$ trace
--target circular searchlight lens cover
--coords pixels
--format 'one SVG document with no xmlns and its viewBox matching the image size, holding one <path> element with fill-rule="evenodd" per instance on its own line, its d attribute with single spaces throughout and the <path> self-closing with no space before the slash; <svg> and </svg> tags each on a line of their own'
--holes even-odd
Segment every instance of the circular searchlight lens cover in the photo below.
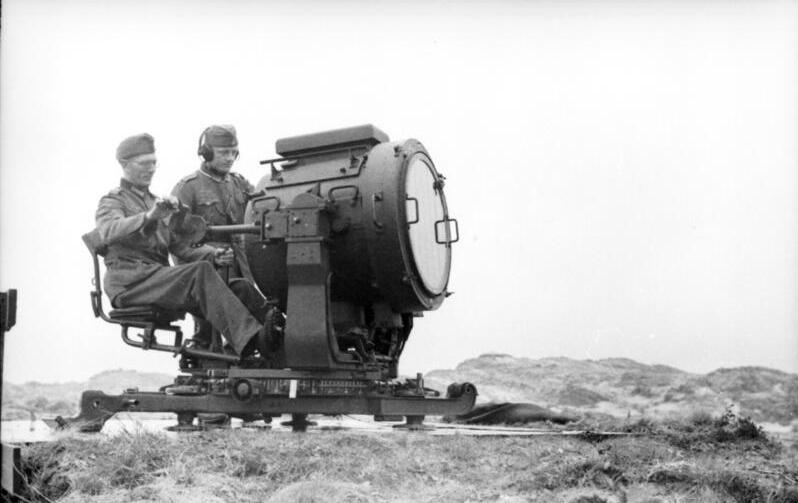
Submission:
<svg viewBox="0 0 798 503">
<path fill-rule="evenodd" d="M 438 295 L 444 292 L 448 281 L 451 257 L 450 248 L 437 241 L 435 231 L 436 222 L 443 220 L 446 213 L 442 190 L 436 173 L 427 157 L 422 154 L 416 154 L 408 162 L 405 178 L 406 210 L 410 247 L 417 272 L 424 288 L 434 295 Z"/>
</svg>

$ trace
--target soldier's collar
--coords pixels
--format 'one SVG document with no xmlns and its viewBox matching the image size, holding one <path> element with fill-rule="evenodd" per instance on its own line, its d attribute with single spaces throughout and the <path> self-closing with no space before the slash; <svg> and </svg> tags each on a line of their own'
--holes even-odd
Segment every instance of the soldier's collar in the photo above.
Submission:
<svg viewBox="0 0 798 503">
<path fill-rule="evenodd" d="M 128 180 L 123 177 L 120 181 L 120 187 L 125 189 L 130 190 L 141 197 L 147 194 L 151 194 L 148 187 L 139 187 L 135 185 Z"/>
<path fill-rule="evenodd" d="M 231 176 L 229 172 L 221 177 L 215 174 L 210 170 L 204 162 L 199 169 L 200 173 L 208 177 L 217 182 L 221 182 L 229 180 Z"/>
</svg>

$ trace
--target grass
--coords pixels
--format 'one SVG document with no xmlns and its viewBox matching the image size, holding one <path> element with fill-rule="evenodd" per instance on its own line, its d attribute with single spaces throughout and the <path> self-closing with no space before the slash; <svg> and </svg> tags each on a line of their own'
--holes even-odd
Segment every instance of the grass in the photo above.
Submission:
<svg viewBox="0 0 798 503">
<path fill-rule="evenodd" d="M 601 503 L 635 501 L 648 502 L 737 502 L 798 503 L 798 450 L 786 448 L 769 438 L 751 422 L 728 413 L 718 419 L 701 414 L 682 421 L 657 422 L 643 421 L 625 425 L 634 435 L 604 440 L 563 437 L 488 438 L 457 436 L 432 437 L 426 434 L 388 431 L 382 434 L 339 431 L 293 434 L 241 429 L 188 434 L 177 439 L 150 433 L 133 433 L 112 437 L 66 437 L 54 443 L 31 446 L 24 451 L 24 469 L 28 483 L 25 498 L 32 501 L 97 502 L 133 501 L 338 502 L 406 502 L 469 501 Z"/>
</svg>

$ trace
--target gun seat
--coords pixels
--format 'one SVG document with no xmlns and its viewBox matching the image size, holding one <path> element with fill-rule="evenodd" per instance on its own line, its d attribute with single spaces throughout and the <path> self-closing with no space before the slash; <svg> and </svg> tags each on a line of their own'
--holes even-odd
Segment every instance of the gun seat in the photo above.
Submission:
<svg viewBox="0 0 798 503">
<path fill-rule="evenodd" d="M 103 308 L 99 258 L 107 252 L 97 229 L 82 236 L 84 242 L 92 255 L 94 270 L 94 289 L 90 292 L 92 308 L 95 316 L 109 323 L 120 325 L 122 338 L 126 344 L 146 350 L 152 349 L 189 357 L 219 360 L 229 363 L 238 363 L 238 357 L 195 348 L 184 344 L 181 328 L 172 322 L 184 319 L 186 313 L 182 311 L 167 310 L 153 305 L 130 306 L 122 308 L 115 308 L 106 314 Z M 155 337 L 156 330 L 167 331 L 174 333 L 174 342 L 170 344 L 160 344 Z M 140 341 L 131 339 L 128 334 L 129 328 L 137 328 L 143 330 L 139 335 Z"/>
<path fill-rule="evenodd" d="M 92 255 L 94 270 L 94 289 L 90 292 L 92 308 L 95 315 L 110 323 L 120 325 L 124 342 L 132 346 L 144 349 L 152 349 L 179 354 L 183 352 L 182 332 L 180 327 L 171 323 L 185 318 L 185 312 L 167 310 L 151 305 L 132 306 L 113 309 L 107 314 L 103 310 L 101 279 L 100 274 L 99 257 L 104 255 L 107 249 L 102 242 L 99 232 L 95 229 L 81 237 Z M 158 344 L 155 334 L 156 329 L 174 333 L 174 344 Z M 137 328 L 142 329 L 144 333 L 139 334 L 141 341 L 131 339 L 128 334 L 129 328 Z"/>
</svg>

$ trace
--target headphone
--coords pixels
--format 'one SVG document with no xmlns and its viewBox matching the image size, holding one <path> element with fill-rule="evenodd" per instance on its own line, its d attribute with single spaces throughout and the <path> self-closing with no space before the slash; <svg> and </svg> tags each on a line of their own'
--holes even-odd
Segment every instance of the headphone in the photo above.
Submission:
<svg viewBox="0 0 798 503">
<path fill-rule="evenodd" d="M 214 158 L 214 154 L 213 147 L 205 143 L 207 132 L 214 126 L 210 126 L 205 129 L 200 136 L 198 142 L 198 146 L 197 155 L 201 156 L 206 162 L 211 162 Z M 235 158 L 238 159 L 240 153 L 236 152 Z"/>
<path fill-rule="evenodd" d="M 202 157 L 205 161 L 209 162 L 213 160 L 214 156 L 213 148 L 205 143 L 205 137 L 210 128 L 211 127 L 207 127 L 201 134 L 199 138 L 197 154 Z"/>
</svg>

